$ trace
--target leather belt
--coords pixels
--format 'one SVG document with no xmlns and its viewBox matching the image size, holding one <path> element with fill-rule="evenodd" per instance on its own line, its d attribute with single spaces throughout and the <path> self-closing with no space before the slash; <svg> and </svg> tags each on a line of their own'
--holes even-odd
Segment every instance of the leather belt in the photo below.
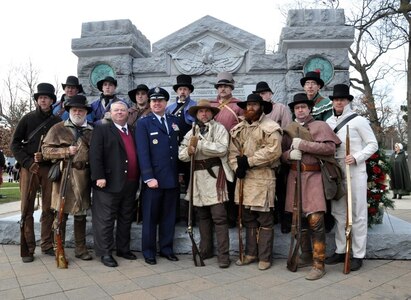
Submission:
<svg viewBox="0 0 411 300">
<path fill-rule="evenodd" d="M 222 164 L 220 158 L 216 157 L 217 158 L 211 158 L 203 160 L 195 160 L 195 163 L 194 170 L 207 170 L 208 172 L 213 178 L 217 178 L 212 169 L 212 167 L 217 166 L 221 166 Z"/>
<path fill-rule="evenodd" d="M 312 165 L 301 163 L 301 172 L 312 172 L 321 171 L 321 168 L 319 164 L 312 164 Z M 291 170 L 297 171 L 297 163 L 295 162 L 291 164 Z"/>
</svg>

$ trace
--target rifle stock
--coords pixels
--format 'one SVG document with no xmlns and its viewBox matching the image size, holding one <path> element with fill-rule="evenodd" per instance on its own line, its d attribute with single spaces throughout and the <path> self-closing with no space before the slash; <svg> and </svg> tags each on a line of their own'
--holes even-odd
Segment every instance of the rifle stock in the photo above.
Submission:
<svg viewBox="0 0 411 300">
<path fill-rule="evenodd" d="M 59 210 L 58 211 L 58 219 L 56 231 L 56 260 L 57 268 L 61 269 L 65 269 L 69 266 L 65 255 L 62 238 L 61 225 L 63 221 L 64 215 L 65 200 L 67 189 L 68 179 L 69 181 L 72 166 L 73 156 L 70 156 L 63 178 L 61 182 Z"/>
<path fill-rule="evenodd" d="M 346 163 L 346 171 L 347 193 L 346 201 L 347 205 L 346 228 L 345 227 L 346 243 L 346 251 L 345 256 L 343 273 L 346 274 L 350 273 L 350 258 L 351 254 L 352 232 L 352 193 L 351 184 L 350 165 Z M 350 142 L 349 129 L 349 125 L 346 125 L 346 156 L 350 155 Z"/>
<path fill-rule="evenodd" d="M 199 258 L 200 266 L 205 266 L 204 262 L 201 256 L 198 248 L 196 243 L 194 239 L 192 224 L 192 219 L 193 201 L 194 183 L 194 179 L 195 171 L 194 173 L 195 159 L 195 153 L 191 156 L 190 175 L 190 195 L 188 213 L 188 224 L 187 231 L 189 235 L 192 245 L 192 252 L 194 264 L 195 266 L 199 266 L 197 260 L 197 255 Z M 192 127 L 192 136 L 195 136 L 195 122 L 193 122 Z"/>
<path fill-rule="evenodd" d="M 301 171 L 301 160 L 297 160 L 297 169 L 296 188 L 295 195 L 293 203 L 293 210 L 291 232 L 291 239 L 289 252 L 287 262 L 287 267 L 291 272 L 296 272 L 298 267 L 299 253 L 301 242 L 301 221 L 302 199 L 302 194 Z M 297 128 L 297 137 L 299 137 L 299 128 Z"/>
<path fill-rule="evenodd" d="M 25 225 L 25 221 L 29 207 L 34 207 L 35 201 L 35 197 L 32 201 L 31 196 L 32 185 L 34 173 L 30 172 L 28 185 L 27 188 L 26 194 L 26 198 L 24 202 L 24 206 L 22 209 L 22 213 L 20 221 L 20 253 L 21 257 L 27 257 L 31 255 L 30 250 L 29 252 L 27 241 L 25 235 L 24 229 Z M 43 139 L 44 135 L 41 135 L 40 140 L 38 147 L 37 152 L 40 152 Z"/>
</svg>

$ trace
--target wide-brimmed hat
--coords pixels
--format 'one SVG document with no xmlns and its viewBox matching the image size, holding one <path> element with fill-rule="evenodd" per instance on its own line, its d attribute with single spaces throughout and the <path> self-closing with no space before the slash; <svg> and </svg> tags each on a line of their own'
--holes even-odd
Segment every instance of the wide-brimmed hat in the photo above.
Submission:
<svg viewBox="0 0 411 300">
<path fill-rule="evenodd" d="M 102 87 L 104 83 L 105 82 L 109 82 L 113 83 L 117 88 L 117 80 L 110 76 L 108 76 L 103 79 L 97 82 L 97 86 L 98 90 L 102 91 Z"/>
<path fill-rule="evenodd" d="M 217 83 L 213 86 L 217 89 L 219 85 L 225 85 L 230 86 L 234 91 L 234 84 L 235 82 L 231 73 L 227 72 L 222 72 L 218 74 L 217 79 Z"/>
<path fill-rule="evenodd" d="M 220 112 L 220 109 L 217 107 L 212 107 L 209 100 L 202 99 L 197 102 L 197 105 L 193 106 L 192 106 L 188 109 L 188 113 L 193 117 L 196 118 L 197 113 L 199 109 L 208 109 L 213 113 L 213 117 Z"/>
<path fill-rule="evenodd" d="M 128 93 L 129 97 L 132 102 L 136 103 L 136 101 L 135 97 L 137 93 L 139 90 L 146 91 L 147 94 L 149 90 L 149 88 L 144 84 L 140 84 L 134 89 L 129 91 Z"/>
<path fill-rule="evenodd" d="M 149 100 L 163 100 L 168 101 L 170 96 L 169 97 L 169 93 L 164 89 L 160 87 L 156 87 L 149 90 L 148 95 Z"/>
<path fill-rule="evenodd" d="M 328 97 L 332 100 L 336 98 L 345 98 L 349 100 L 350 101 L 352 101 L 354 97 L 349 93 L 349 86 L 344 84 L 338 84 L 334 86 L 333 91 L 333 95 L 332 95 Z"/>
<path fill-rule="evenodd" d="M 273 93 L 269 86 L 267 82 L 261 81 L 262 82 L 258 82 L 256 86 L 256 90 L 252 92 L 255 93 L 260 93 L 268 91 L 272 93 Z"/>
<path fill-rule="evenodd" d="M 72 97 L 71 97 L 64 106 L 66 111 L 69 111 L 71 107 L 83 108 L 87 110 L 87 113 L 90 113 L 92 110 L 91 106 L 88 104 L 87 99 L 85 96 L 81 95 L 76 95 Z"/>
<path fill-rule="evenodd" d="M 177 84 L 173 85 L 173 88 L 175 92 L 176 92 L 179 87 L 184 86 L 189 88 L 192 93 L 194 91 L 194 87 L 192 84 L 192 78 L 191 76 L 182 74 L 177 76 Z"/>
<path fill-rule="evenodd" d="M 295 105 L 300 104 L 307 104 L 311 109 L 314 105 L 314 103 L 313 101 L 308 99 L 307 95 L 304 93 L 297 93 L 299 94 L 295 94 L 293 98 L 293 102 L 289 103 L 288 105 L 293 112 L 293 110 Z"/>
<path fill-rule="evenodd" d="M 314 70 L 316 71 L 311 71 L 306 73 L 305 77 L 304 77 L 301 79 L 300 80 L 301 85 L 304 87 L 305 83 L 309 80 L 313 80 L 317 82 L 320 86 L 320 88 L 323 88 L 324 84 L 324 81 L 321 79 L 320 74 L 321 76 L 320 70 Z"/>
<path fill-rule="evenodd" d="M 56 101 L 55 89 L 53 85 L 49 83 L 39 83 L 37 86 L 37 91 L 38 92 L 34 93 L 34 98 L 37 102 L 37 100 L 40 95 L 44 95 L 48 96 L 53 99 L 53 103 L 57 102 Z"/>
<path fill-rule="evenodd" d="M 79 93 L 84 93 L 83 87 L 82 86 L 79 82 L 78 78 L 75 76 L 68 76 L 66 80 L 66 83 L 62 83 L 63 91 L 67 85 L 70 86 L 76 86 L 79 91 Z"/>
<path fill-rule="evenodd" d="M 263 106 L 263 111 L 265 114 L 269 114 L 272 110 L 272 103 L 270 102 L 264 101 L 260 95 L 256 94 L 251 94 L 247 96 L 247 100 L 246 101 L 238 102 L 237 104 L 240 108 L 245 109 L 246 109 L 247 103 L 250 102 L 256 102 Z"/>
</svg>

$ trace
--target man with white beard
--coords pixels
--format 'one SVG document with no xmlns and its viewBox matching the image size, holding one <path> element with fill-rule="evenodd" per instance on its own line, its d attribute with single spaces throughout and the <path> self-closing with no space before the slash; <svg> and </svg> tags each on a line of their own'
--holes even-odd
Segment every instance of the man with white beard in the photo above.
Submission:
<svg viewBox="0 0 411 300">
<path fill-rule="evenodd" d="M 76 95 L 71 98 L 65 106 L 65 108 L 69 113 L 69 118 L 65 121 L 60 122 L 54 125 L 49 131 L 44 140 L 42 151 L 45 160 L 60 161 L 61 174 L 65 174 L 65 168 L 67 168 L 69 159 L 72 158 L 71 172 L 68 178 L 64 209 L 64 216 L 60 225 L 61 236 L 64 246 L 66 223 L 69 214 L 73 214 L 74 220 L 75 257 L 85 260 L 91 260 L 92 257 L 88 251 L 85 240 L 86 232 L 86 220 L 87 210 L 90 206 L 90 195 L 91 189 L 89 159 L 89 148 L 91 136 L 93 128 L 86 120 L 87 114 L 91 112 L 91 108 L 87 103 L 86 97 L 81 95 Z M 59 211 L 61 197 L 60 192 L 60 186 L 63 175 L 58 180 L 53 182 L 52 193 L 52 201 L 51 206 L 55 211 Z M 59 215 L 55 214 L 55 225 Z"/>
</svg>

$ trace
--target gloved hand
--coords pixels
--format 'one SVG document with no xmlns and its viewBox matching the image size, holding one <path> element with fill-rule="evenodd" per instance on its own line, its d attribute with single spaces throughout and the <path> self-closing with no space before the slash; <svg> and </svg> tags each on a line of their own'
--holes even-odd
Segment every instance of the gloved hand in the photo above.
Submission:
<svg viewBox="0 0 411 300">
<path fill-rule="evenodd" d="M 30 166 L 29 171 L 30 172 L 36 174 L 38 173 L 39 169 L 39 165 L 38 163 L 34 163 Z"/>
<path fill-rule="evenodd" d="M 237 163 L 238 167 L 244 169 L 244 171 L 245 171 L 250 168 L 248 161 L 248 157 L 245 155 L 241 156 L 236 156 L 237 160 Z"/>
<path fill-rule="evenodd" d="M 293 138 L 291 147 L 293 148 L 291 149 L 295 149 L 300 150 L 299 147 L 300 144 L 302 140 L 301 138 Z"/>
<path fill-rule="evenodd" d="M 192 136 L 190 139 L 189 146 L 191 146 L 195 148 L 197 147 L 198 141 L 198 137 L 196 136 Z"/>
<path fill-rule="evenodd" d="M 246 174 L 246 170 L 240 167 L 237 168 L 235 173 L 237 178 L 241 179 L 245 178 Z"/>
<path fill-rule="evenodd" d="M 295 149 L 293 150 L 291 150 L 289 156 L 291 160 L 301 160 L 302 156 L 302 151 Z"/>
</svg>

